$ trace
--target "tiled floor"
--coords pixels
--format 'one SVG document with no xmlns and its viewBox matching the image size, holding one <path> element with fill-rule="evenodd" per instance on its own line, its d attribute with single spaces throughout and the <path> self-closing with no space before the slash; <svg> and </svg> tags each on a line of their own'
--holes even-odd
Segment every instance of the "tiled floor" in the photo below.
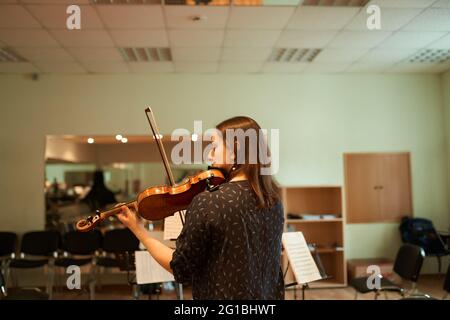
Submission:
<svg viewBox="0 0 450 320">
<path fill-rule="evenodd" d="M 355 298 L 355 291 L 350 287 L 344 288 L 320 289 L 311 289 L 306 291 L 306 300 L 350 300 Z M 131 286 L 123 285 L 104 285 L 101 289 L 97 287 L 95 297 L 97 300 L 112 300 L 133 299 Z M 419 291 L 430 295 L 441 300 L 445 293 L 442 288 L 444 279 L 443 275 L 439 276 L 435 275 L 423 275 L 420 280 L 418 287 Z M 71 300 L 76 300 L 89 299 L 88 292 L 83 290 L 70 291 L 66 289 L 64 292 L 57 291 L 54 295 L 54 299 Z M 170 288 L 163 288 L 162 293 L 159 297 L 159 299 L 176 299 L 176 295 L 174 290 Z M 192 299 L 191 290 L 188 288 L 184 288 L 184 299 Z M 358 295 L 358 299 L 373 299 L 374 295 L 370 293 L 363 295 Z M 286 299 L 293 299 L 293 290 L 286 290 Z M 388 293 L 388 299 L 398 299 L 399 295 L 392 293 Z M 149 299 L 148 295 L 141 294 L 140 299 Z M 301 292 L 297 290 L 297 299 L 301 299 Z M 381 295 L 378 299 L 385 299 L 385 295 Z M 154 294 L 151 299 L 157 299 Z"/>
</svg>

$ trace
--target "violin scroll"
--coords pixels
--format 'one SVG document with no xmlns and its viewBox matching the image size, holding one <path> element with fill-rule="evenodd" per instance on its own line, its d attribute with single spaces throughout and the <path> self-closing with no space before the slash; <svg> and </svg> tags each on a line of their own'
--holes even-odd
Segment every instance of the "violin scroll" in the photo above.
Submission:
<svg viewBox="0 0 450 320">
<path fill-rule="evenodd" d="M 101 221 L 101 218 L 99 210 L 96 211 L 97 214 L 93 216 L 89 216 L 85 219 L 79 220 L 76 224 L 76 229 L 81 232 L 87 232 L 95 228 L 97 224 Z"/>
</svg>

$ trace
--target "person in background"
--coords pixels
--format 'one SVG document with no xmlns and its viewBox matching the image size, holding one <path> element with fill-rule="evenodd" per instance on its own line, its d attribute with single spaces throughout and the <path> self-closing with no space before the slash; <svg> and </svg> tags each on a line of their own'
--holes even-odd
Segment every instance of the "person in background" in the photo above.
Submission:
<svg viewBox="0 0 450 320">
<path fill-rule="evenodd" d="M 107 188 L 104 182 L 104 178 L 103 171 L 97 169 L 94 173 L 93 184 L 91 189 L 83 200 L 85 202 L 89 205 L 90 209 L 94 211 L 95 210 L 104 208 L 107 204 L 113 204 L 117 203 L 116 197 L 112 191 Z"/>
</svg>

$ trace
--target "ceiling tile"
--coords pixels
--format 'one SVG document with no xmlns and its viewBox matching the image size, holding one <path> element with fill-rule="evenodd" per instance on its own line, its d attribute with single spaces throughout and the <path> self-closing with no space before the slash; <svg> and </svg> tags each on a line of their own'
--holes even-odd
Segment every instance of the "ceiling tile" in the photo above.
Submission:
<svg viewBox="0 0 450 320">
<path fill-rule="evenodd" d="M 0 73 L 10 73 L 15 74 L 39 72 L 39 70 L 34 67 L 31 63 L 24 63 L 26 62 L 21 63 L 9 62 L 3 62 L 1 63 L 0 64 Z"/>
<path fill-rule="evenodd" d="M 382 43 L 377 48 L 421 48 L 426 46 L 437 40 L 446 34 L 442 32 L 401 32 L 403 31 L 395 33 L 389 37 Z"/>
<path fill-rule="evenodd" d="M 69 15 L 66 13 L 67 5 L 30 5 L 26 7 L 41 23 L 41 24 L 48 28 L 61 29 L 67 29 L 66 20 Z M 81 29 L 99 28 L 103 28 L 103 25 L 97 14 L 95 10 L 92 6 L 83 5 L 80 6 L 81 12 Z"/>
<path fill-rule="evenodd" d="M 265 63 L 261 71 L 261 72 L 270 73 L 299 73 L 303 71 L 308 65 L 307 63 L 280 63 L 269 62 Z"/>
<path fill-rule="evenodd" d="M 82 63 L 85 68 L 86 68 L 88 72 L 97 73 L 128 73 L 129 71 L 127 64 L 123 62 L 101 61 L 88 61 Z"/>
<path fill-rule="evenodd" d="M 386 72 L 393 73 L 437 73 L 437 71 L 433 69 L 436 67 L 436 64 L 421 63 L 417 63 L 403 62 L 405 63 L 400 63 L 395 65 Z"/>
<path fill-rule="evenodd" d="M 174 66 L 172 62 L 134 62 L 128 64 L 130 70 L 134 73 L 169 73 L 174 72 Z"/>
<path fill-rule="evenodd" d="M 175 62 L 175 71 L 181 73 L 216 73 L 218 70 L 218 63 L 216 62 L 188 62 L 178 61 L 180 62 Z"/>
<path fill-rule="evenodd" d="M 219 72 L 224 73 L 255 73 L 260 71 L 262 66 L 263 62 L 228 62 L 224 61 L 219 64 Z"/>
<path fill-rule="evenodd" d="M 337 33 L 336 31 L 315 31 L 293 30 L 286 30 L 281 34 L 280 38 L 276 44 L 277 47 L 283 47 L 306 48 L 323 48 L 334 38 Z"/>
<path fill-rule="evenodd" d="M 121 30 L 113 29 L 115 30 L 110 30 L 110 34 L 116 45 L 120 47 L 167 47 L 169 46 L 167 34 L 164 29 L 158 30 L 153 29 L 125 30 Z"/>
<path fill-rule="evenodd" d="M 378 31 L 342 31 L 329 43 L 327 47 L 334 48 L 372 48 L 378 45 L 388 37 L 392 32 Z"/>
<path fill-rule="evenodd" d="M 224 28 L 228 17 L 229 7 L 213 6 L 214 7 L 199 6 L 171 5 L 164 8 L 168 28 L 181 28 L 185 29 L 194 28 L 204 29 L 213 28 Z M 192 20 L 195 18 L 201 18 L 198 20 Z"/>
<path fill-rule="evenodd" d="M 401 28 L 422 12 L 422 9 L 412 8 L 381 8 L 381 31 L 393 31 L 398 30 Z M 367 21 L 368 15 L 365 10 L 361 10 L 349 24 L 344 28 L 350 30 L 360 30 L 369 31 L 367 27 Z"/>
<path fill-rule="evenodd" d="M 27 47 L 59 47 L 58 42 L 46 31 L 42 29 L 0 29 L 0 40 L 6 44 L 10 46 Z"/>
<path fill-rule="evenodd" d="M 230 29 L 225 32 L 225 36 L 224 45 L 226 47 L 269 47 L 274 45 L 281 34 L 281 30 L 254 30 L 234 29 Z"/>
<path fill-rule="evenodd" d="M 63 46 L 68 47 L 113 47 L 114 45 L 109 35 L 106 31 L 102 30 L 51 30 L 51 32 L 55 37 Z"/>
<path fill-rule="evenodd" d="M 430 44 L 428 47 L 434 49 L 450 49 L 450 33 L 447 34 L 447 35 Z"/>
<path fill-rule="evenodd" d="M 315 62 L 308 64 L 308 65 L 304 70 L 304 72 L 311 73 L 338 73 L 343 71 L 349 67 L 349 64 L 343 63 L 324 63 Z"/>
<path fill-rule="evenodd" d="M 441 8 L 445 8 L 450 9 L 450 0 L 440 0 L 436 1 L 433 5 L 433 7 Z"/>
<path fill-rule="evenodd" d="M 36 62 L 35 64 L 42 72 L 49 73 L 86 73 L 86 70 L 77 63 L 75 62 Z"/>
<path fill-rule="evenodd" d="M 95 48 L 89 47 L 91 48 L 72 48 L 68 49 L 71 54 L 79 61 L 105 61 L 109 62 L 114 61 L 124 61 L 122 56 L 117 48 Z"/>
<path fill-rule="evenodd" d="M 390 69 L 393 64 L 388 63 L 384 64 L 377 64 L 365 63 L 357 62 L 357 63 L 350 65 L 346 70 L 345 68 L 345 72 L 358 73 L 381 73 L 386 71 Z"/>
<path fill-rule="evenodd" d="M 0 28 L 37 28 L 41 27 L 38 21 L 32 17 L 32 16 L 26 9 L 19 5 L 10 5 L 6 4 L 4 5 L 0 5 Z"/>
<path fill-rule="evenodd" d="M 448 32 L 450 29 L 450 9 L 432 8 L 433 9 L 428 9 L 415 18 L 402 29 L 408 31 L 444 31 Z"/>
<path fill-rule="evenodd" d="M 203 46 L 218 47 L 222 45 L 224 34 L 224 30 L 169 30 L 169 35 L 170 45 L 173 47 L 190 47 Z"/>
<path fill-rule="evenodd" d="M 289 29 L 318 30 L 339 30 L 345 27 L 360 10 L 358 7 L 323 7 L 303 6 L 299 6 L 290 21 L 287 27 Z"/>
<path fill-rule="evenodd" d="M 385 7 L 410 8 L 425 8 L 429 6 L 434 2 L 437 0 L 371 0 L 369 4 L 368 5 L 374 4 L 384 8 Z"/>
<path fill-rule="evenodd" d="M 144 28 L 165 28 L 163 15 L 162 6 L 158 5 L 116 5 L 112 6 L 106 5 L 95 6 L 102 20 L 107 28 L 129 28 L 133 29 Z"/>
<path fill-rule="evenodd" d="M 174 61 L 219 61 L 221 53 L 221 48 L 217 47 L 213 48 L 214 47 L 181 47 L 177 48 L 171 48 L 172 53 L 172 57 Z"/>
<path fill-rule="evenodd" d="M 18 0 L 0 0 L 0 4 L 13 4 L 18 3 Z"/>
<path fill-rule="evenodd" d="M 19 54 L 25 58 L 30 61 L 59 61 L 57 62 L 64 61 L 74 61 L 73 57 L 65 50 L 61 48 L 53 47 L 17 47 L 19 48 L 14 48 Z"/>
<path fill-rule="evenodd" d="M 353 62 L 357 60 L 363 56 L 367 51 L 367 49 L 347 49 L 349 50 L 342 49 L 336 49 L 326 48 L 321 51 L 315 59 L 314 62 L 321 63 L 326 63 L 326 64 L 330 63 Z"/>
<path fill-rule="evenodd" d="M 295 7 L 239 7 L 233 6 L 231 9 L 227 27 L 232 29 L 236 28 L 245 29 L 280 29 L 284 28 L 295 9 Z"/>
<path fill-rule="evenodd" d="M 418 51 L 415 49 L 375 49 L 370 51 L 358 61 L 367 64 L 384 63 L 396 63 L 409 57 Z"/>
<path fill-rule="evenodd" d="M 222 57 L 220 58 L 224 61 L 263 61 L 267 59 L 270 55 L 272 51 L 272 48 L 223 48 Z"/>
</svg>

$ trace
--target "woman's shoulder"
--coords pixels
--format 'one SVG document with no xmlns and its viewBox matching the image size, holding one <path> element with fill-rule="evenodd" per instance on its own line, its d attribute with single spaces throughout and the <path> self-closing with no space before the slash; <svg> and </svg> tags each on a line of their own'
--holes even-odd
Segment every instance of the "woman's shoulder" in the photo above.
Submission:
<svg viewBox="0 0 450 320">
<path fill-rule="evenodd" d="M 193 202 L 197 204 L 203 204 L 201 203 L 209 204 L 221 202 L 227 202 L 231 199 L 240 196 L 250 190 L 249 186 L 248 181 L 238 181 L 234 182 L 226 182 L 222 184 L 215 189 L 211 190 L 206 190 L 198 194 L 194 197 Z"/>
</svg>

